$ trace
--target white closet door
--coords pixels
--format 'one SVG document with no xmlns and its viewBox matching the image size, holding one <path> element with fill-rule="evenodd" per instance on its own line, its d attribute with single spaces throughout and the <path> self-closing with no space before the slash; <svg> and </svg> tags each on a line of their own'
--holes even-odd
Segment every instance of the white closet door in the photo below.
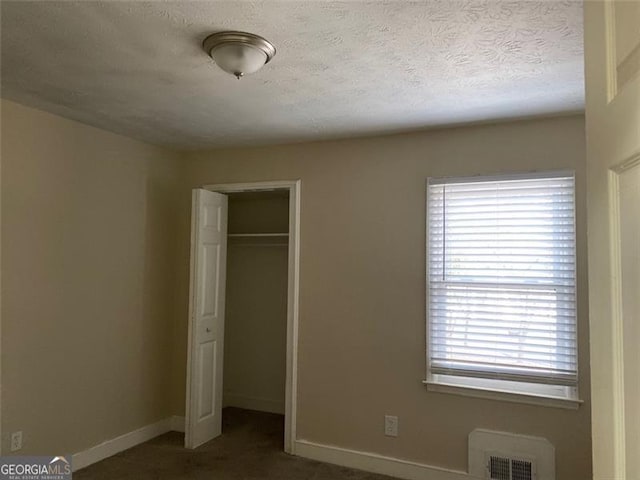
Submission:
<svg viewBox="0 0 640 480">
<path fill-rule="evenodd" d="M 190 303 L 185 446 L 189 448 L 195 448 L 221 434 L 223 355 L 225 303 L 226 252 L 227 224 L 227 196 L 196 188 L 193 192 L 192 214 Z"/>
<path fill-rule="evenodd" d="M 640 166 L 640 28 L 640 2 L 622 0 L 594 1 L 584 2 L 587 146 L 588 255 L 591 374 L 591 401 L 593 464 L 593 478 L 599 480 L 635 480 L 640 478 L 640 365 L 637 353 L 640 340 L 640 310 L 638 281 L 640 277 L 640 228 L 638 224 L 638 205 L 640 181 L 637 171 Z"/>
</svg>

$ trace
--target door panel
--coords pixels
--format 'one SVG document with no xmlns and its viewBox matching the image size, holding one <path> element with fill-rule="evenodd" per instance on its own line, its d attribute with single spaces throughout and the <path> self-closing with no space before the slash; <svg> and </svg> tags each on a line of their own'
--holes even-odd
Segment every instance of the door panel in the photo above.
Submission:
<svg viewBox="0 0 640 480">
<path fill-rule="evenodd" d="M 191 270 L 188 361 L 187 378 L 187 394 L 185 447 L 195 448 L 221 434 L 222 374 L 222 362 L 224 334 L 224 300 L 226 269 L 227 209 L 227 196 L 196 188 L 193 192 L 192 213 Z"/>
<path fill-rule="evenodd" d="M 205 277 L 200 284 L 201 291 L 200 293 L 202 301 L 200 316 L 214 318 L 217 316 L 218 304 L 217 290 L 213 290 L 207 287 L 216 284 L 219 280 L 219 268 L 220 244 L 204 244 L 202 248 L 202 262 L 204 266 L 203 271 Z"/>
<path fill-rule="evenodd" d="M 198 366 L 200 371 L 199 380 L 198 419 L 202 420 L 214 414 L 216 405 L 215 402 L 214 388 L 212 388 L 212 384 L 215 380 L 215 367 L 216 361 L 215 357 L 216 345 L 216 341 L 211 341 L 200 345 L 199 350 Z"/>
<path fill-rule="evenodd" d="M 640 27 L 640 2 L 634 1 L 619 1 L 609 4 L 609 22 L 611 55 L 615 65 L 616 87 L 617 91 L 621 91 L 640 71 Z"/>
</svg>

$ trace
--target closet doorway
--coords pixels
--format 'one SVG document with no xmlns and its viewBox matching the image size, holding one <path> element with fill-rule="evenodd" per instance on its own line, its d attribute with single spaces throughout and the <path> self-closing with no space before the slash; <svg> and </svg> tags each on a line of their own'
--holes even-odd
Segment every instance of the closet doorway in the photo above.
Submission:
<svg viewBox="0 0 640 480">
<path fill-rule="evenodd" d="M 193 191 L 191 257 L 191 270 L 185 447 L 194 448 L 222 434 L 223 406 L 284 414 L 284 451 L 293 454 L 295 441 L 299 250 L 300 181 L 251 183 L 209 185 Z"/>
</svg>

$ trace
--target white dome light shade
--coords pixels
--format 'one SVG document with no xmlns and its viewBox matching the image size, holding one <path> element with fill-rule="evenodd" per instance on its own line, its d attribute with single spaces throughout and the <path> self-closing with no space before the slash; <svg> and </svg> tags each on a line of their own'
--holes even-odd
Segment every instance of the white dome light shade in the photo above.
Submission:
<svg viewBox="0 0 640 480">
<path fill-rule="evenodd" d="M 223 70 L 238 77 L 258 71 L 267 62 L 267 55 L 262 51 L 253 47 L 241 44 L 224 44 L 213 49 L 210 54 L 217 65 Z"/>
<path fill-rule="evenodd" d="M 255 73 L 275 55 L 275 49 L 272 44 L 263 38 L 249 33 L 241 32 L 220 32 L 207 37 L 202 45 L 204 49 L 221 69 L 231 74 L 235 75 L 238 79 L 247 74 Z"/>
</svg>

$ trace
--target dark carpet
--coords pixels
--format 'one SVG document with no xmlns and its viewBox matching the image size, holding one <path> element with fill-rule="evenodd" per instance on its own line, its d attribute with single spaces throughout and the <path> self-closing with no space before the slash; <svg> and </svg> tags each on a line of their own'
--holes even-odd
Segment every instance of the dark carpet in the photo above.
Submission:
<svg viewBox="0 0 640 480">
<path fill-rule="evenodd" d="M 283 452 L 284 418 L 278 415 L 226 407 L 223 413 L 223 435 L 194 450 L 188 450 L 183 447 L 184 435 L 176 432 L 168 433 L 74 473 L 73 480 L 114 480 L 118 479 L 155 480 L 205 479 L 210 480 L 252 480 L 256 479 L 319 480 L 391 480 L 387 477 L 323 463 L 288 455 Z"/>
</svg>

